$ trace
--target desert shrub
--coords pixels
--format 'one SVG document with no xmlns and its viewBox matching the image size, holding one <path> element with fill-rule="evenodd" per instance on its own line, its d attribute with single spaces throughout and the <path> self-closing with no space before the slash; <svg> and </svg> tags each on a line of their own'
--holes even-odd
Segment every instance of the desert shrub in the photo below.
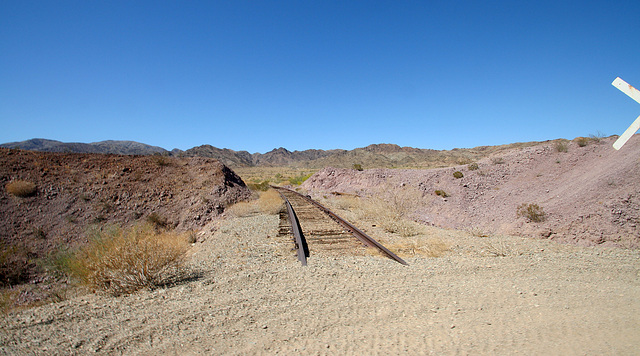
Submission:
<svg viewBox="0 0 640 356">
<path fill-rule="evenodd" d="M 463 173 L 459 171 L 455 171 L 453 174 L 453 177 L 457 179 L 463 178 Z"/>
<path fill-rule="evenodd" d="M 376 224 L 388 232 L 397 233 L 405 237 L 417 235 L 421 229 L 420 225 L 410 219 L 412 214 L 423 204 L 421 192 L 410 187 L 394 188 L 387 187 L 382 189 L 375 195 L 361 200 L 361 218 L 376 222 Z"/>
<path fill-rule="evenodd" d="M 5 185 L 7 192 L 17 197 L 29 197 L 35 195 L 37 191 L 35 184 L 27 181 L 21 180 L 15 180 Z"/>
<path fill-rule="evenodd" d="M 295 176 L 296 177 L 289 178 L 289 183 L 292 185 L 299 185 L 301 184 L 313 175 L 313 173 L 308 173 L 310 174 Z"/>
<path fill-rule="evenodd" d="M 282 207 L 283 201 L 277 191 L 273 189 L 270 189 L 264 192 L 260 192 L 258 199 L 247 201 L 242 201 L 230 206 L 227 210 L 232 216 L 241 217 L 249 216 L 261 213 L 272 215 L 278 213 Z"/>
<path fill-rule="evenodd" d="M 157 228 L 160 228 L 165 229 L 170 227 L 170 224 L 167 218 L 164 217 L 155 212 L 153 212 L 147 217 L 147 221 Z"/>
<path fill-rule="evenodd" d="M 256 182 L 248 183 L 249 190 L 250 189 L 254 191 L 266 191 L 270 189 L 270 183 L 268 180 L 264 180 L 260 182 Z"/>
<path fill-rule="evenodd" d="M 468 164 L 468 166 L 467 167 L 469 171 L 474 171 L 479 169 L 479 165 L 476 163 L 475 162 Z"/>
<path fill-rule="evenodd" d="M 600 143 L 600 142 L 605 136 L 605 134 L 599 131 L 597 131 L 596 134 L 590 134 L 589 137 L 590 141 L 591 141 L 595 143 Z"/>
<path fill-rule="evenodd" d="M 184 263 L 185 256 L 188 246 L 187 237 L 171 232 L 159 232 L 150 224 L 144 224 L 125 229 L 111 227 L 95 230 L 88 245 L 75 252 L 73 256 L 64 262 L 66 270 L 74 277 L 93 289 L 103 291 L 113 295 L 127 294 L 143 288 L 152 288 L 172 283 L 187 277 L 188 273 Z"/>
<path fill-rule="evenodd" d="M 363 168 L 361 164 L 353 164 L 353 169 L 359 171 L 363 171 Z"/>
<path fill-rule="evenodd" d="M 261 193 L 259 198 L 257 202 L 260 212 L 266 214 L 273 215 L 278 214 L 283 204 L 283 201 L 278 192 L 274 189 L 270 189 Z"/>
<path fill-rule="evenodd" d="M 489 256 L 496 257 L 504 257 L 522 255 L 522 253 L 515 247 L 510 245 L 504 241 L 499 239 L 497 240 L 488 240 L 484 241 L 484 245 L 482 251 Z"/>
<path fill-rule="evenodd" d="M 492 159 L 492 163 L 496 165 L 500 164 L 504 164 L 505 162 L 503 158 L 501 157 L 495 157 L 493 158 Z"/>
<path fill-rule="evenodd" d="M 546 218 L 546 214 L 542 208 L 536 204 L 524 204 L 524 203 L 517 207 L 517 217 L 523 217 L 532 222 L 543 222 Z"/>
<path fill-rule="evenodd" d="M 154 156 L 154 158 L 155 163 L 159 166 L 164 167 L 171 165 L 171 159 L 167 157 L 161 155 L 158 155 Z"/>
<path fill-rule="evenodd" d="M 32 230 L 32 234 L 35 238 L 40 239 L 46 239 L 47 235 L 46 231 L 41 227 L 33 227 Z"/>
<path fill-rule="evenodd" d="M 446 191 L 440 190 L 435 190 L 435 194 L 438 196 L 440 196 L 444 198 L 451 196 L 445 192 Z"/>
<path fill-rule="evenodd" d="M 568 146 L 566 142 L 562 141 L 557 141 L 554 146 L 557 152 L 565 153 L 568 152 Z"/>
<path fill-rule="evenodd" d="M 578 137 L 573 140 L 578 144 L 579 147 L 584 147 L 588 145 L 589 141 L 589 139 L 585 137 Z"/>
<path fill-rule="evenodd" d="M 226 210 L 227 213 L 233 216 L 240 217 L 244 217 L 253 215 L 258 213 L 258 207 L 256 201 L 240 201 L 228 207 Z"/>
<path fill-rule="evenodd" d="M 419 255 L 430 257 L 440 257 L 450 250 L 449 246 L 443 241 L 437 238 L 432 238 L 426 239 L 417 237 L 409 239 L 407 238 L 399 240 L 388 246 L 392 251 L 396 251 L 399 256 L 406 257 L 411 257 Z"/>
<path fill-rule="evenodd" d="M 14 246 L 8 246 L 3 243 L 0 243 L 0 286 L 9 286 L 27 282 L 29 278 L 29 271 L 32 266 L 29 260 L 28 254 L 24 250 Z"/>
</svg>

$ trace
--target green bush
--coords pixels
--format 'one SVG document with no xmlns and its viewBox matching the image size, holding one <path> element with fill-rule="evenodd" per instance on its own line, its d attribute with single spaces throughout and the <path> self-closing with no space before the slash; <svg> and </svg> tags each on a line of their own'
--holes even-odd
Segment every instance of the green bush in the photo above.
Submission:
<svg viewBox="0 0 640 356">
<path fill-rule="evenodd" d="M 459 179 L 463 177 L 464 176 L 462 172 L 458 171 L 457 171 L 453 173 L 453 177 L 457 179 Z"/>
<path fill-rule="evenodd" d="M 449 197 L 449 193 L 448 195 L 445 191 L 441 190 L 435 190 L 435 194 L 444 198 Z"/>
<path fill-rule="evenodd" d="M 249 188 L 250 189 L 254 191 L 266 191 L 270 189 L 270 182 L 267 180 L 263 180 L 263 181 L 256 183 L 257 182 L 249 183 L 247 185 Z"/>
<path fill-rule="evenodd" d="M 289 183 L 292 185 L 300 185 L 310 177 L 314 174 L 312 173 L 310 173 L 306 175 L 300 175 L 289 179 Z"/>
<path fill-rule="evenodd" d="M 361 164 L 353 164 L 353 169 L 359 171 L 363 171 L 363 168 Z"/>
<path fill-rule="evenodd" d="M 478 170 L 479 168 L 478 164 L 474 162 L 472 163 L 470 163 L 467 167 L 469 171 L 471 171 Z"/>
</svg>

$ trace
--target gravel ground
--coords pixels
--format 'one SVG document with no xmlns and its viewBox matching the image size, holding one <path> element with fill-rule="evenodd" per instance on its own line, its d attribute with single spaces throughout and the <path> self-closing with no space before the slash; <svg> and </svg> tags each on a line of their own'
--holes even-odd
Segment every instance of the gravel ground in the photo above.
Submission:
<svg viewBox="0 0 640 356">
<path fill-rule="evenodd" d="M 640 354 L 640 251 L 556 244 L 552 241 L 505 236 L 479 238 L 463 232 L 429 227 L 417 239 L 436 239 L 448 245 L 451 250 L 440 257 L 402 256 L 410 264 L 406 267 L 377 255 L 337 257 L 311 253 L 308 267 L 300 267 L 287 237 L 277 237 L 278 216 L 257 215 L 230 219 L 208 225 L 204 241 L 193 245 L 190 261 L 201 277 L 180 285 L 116 298 L 92 294 L 7 315 L 1 321 L 0 354 L 169 354 L 192 355 L 225 354 L 393 354 Z M 394 236 L 382 236 L 382 240 L 391 241 Z M 378 231 L 368 231 L 376 238 Z"/>
</svg>

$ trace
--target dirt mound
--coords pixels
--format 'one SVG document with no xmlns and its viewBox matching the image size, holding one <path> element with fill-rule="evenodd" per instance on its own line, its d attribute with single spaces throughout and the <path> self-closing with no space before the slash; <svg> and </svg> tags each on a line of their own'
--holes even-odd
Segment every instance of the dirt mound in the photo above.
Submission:
<svg viewBox="0 0 640 356">
<path fill-rule="evenodd" d="M 122 156 L 118 155 L 50 153 L 5 149 L 0 149 L 0 236 L 3 252 L 14 251 L 32 261 L 44 257 L 50 252 L 63 247 L 72 247 L 87 240 L 86 233 L 91 224 L 111 224 L 123 225 L 146 220 L 182 231 L 200 228 L 221 214 L 227 205 L 251 195 L 241 178 L 215 159 L 195 158 L 184 158 L 178 159 L 160 156 Z M 10 193 L 7 184 L 19 180 L 35 184 L 36 190 L 33 195 L 22 197 Z M 33 273 L 34 266 L 32 262 L 29 270 Z"/>
<path fill-rule="evenodd" d="M 345 169 L 325 168 L 306 181 L 302 187 L 313 195 L 335 192 L 368 195 L 380 189 L 414 189 L 423 203 L 421 209 L 415 213 L 415 219 L 434 226 L 472 230 L 480 233 L 503 233 L 547 238 L 586 245 L 601 244 L 637 248 L 640 243 L 640 170 L 640 136 L 636 135 L 619 152 L 610 147 L 615 138 L 587 141 L 583 140 L 546 142 L 535 146 L 511 150 L 477 161 L 477 168 L 469 165 L 427 170 L 400 170 L 378 169 L 359 171 Z M 536 204 L 545 212 L 544 221 L 533 222 L 517 214 L 518 206 Z M 462 178 L 453 177 L 456 171 L 462 172 Z M 438 189 L 441 195 L 435 195 Z"/>
</svg>

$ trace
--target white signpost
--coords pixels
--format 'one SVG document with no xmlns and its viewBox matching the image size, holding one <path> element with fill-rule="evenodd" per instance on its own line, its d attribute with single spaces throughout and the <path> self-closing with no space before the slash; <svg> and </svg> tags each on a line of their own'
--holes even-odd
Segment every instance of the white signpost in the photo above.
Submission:
<svg viewBox="0 0 640 356">
<path fill-rule="evenodd" d="M 618 76 L 612 83 L 613 87 L 614 86 L 640 104 L 640 92 L 635 88 L 620 78 Z M 614 149 L 619 150 L 640 128 L 640 115 L 623 134 L 614 142 L 613 147 Z"/>
</svg>

